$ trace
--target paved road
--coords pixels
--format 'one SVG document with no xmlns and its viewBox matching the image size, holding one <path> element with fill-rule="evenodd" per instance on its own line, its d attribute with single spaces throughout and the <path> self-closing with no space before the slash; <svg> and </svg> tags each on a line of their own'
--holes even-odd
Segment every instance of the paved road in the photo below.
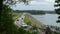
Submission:
<svg viewBox="0 0 60 34">
<path fill-rule="evenodd" d="M 15 23 L 18 27 L 23 26 L 27 26 L 27 23 L 26 25 L 22 25 L 25 24 L 24 21 L 23 21 L 25 16 L 23 16 L 27 13 L 23 13 L 22 16 L 16 19 Z"/>
</svg>

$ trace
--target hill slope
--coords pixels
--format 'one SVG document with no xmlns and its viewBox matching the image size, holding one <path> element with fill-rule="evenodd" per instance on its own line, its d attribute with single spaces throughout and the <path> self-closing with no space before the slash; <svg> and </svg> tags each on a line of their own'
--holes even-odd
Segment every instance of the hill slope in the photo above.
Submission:
<svg viewBox="0 0 60 34">
<path fill-rule="evenodd" d="M 46 26 L 37 20 L 33 17 L 32 18 L 31 14 L 26 14 L 24 20 L 24 22 L 30 25 L 35 26 L 39 28 L 45 28 Z"/>
</svg>

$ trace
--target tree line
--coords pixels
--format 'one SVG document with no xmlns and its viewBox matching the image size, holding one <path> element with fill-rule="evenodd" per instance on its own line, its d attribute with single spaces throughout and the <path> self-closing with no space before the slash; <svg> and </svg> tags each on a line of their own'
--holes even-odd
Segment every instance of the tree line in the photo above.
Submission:
<svg viewBox="0 0 60 34">
<path fill-rule="evenodd" d="M 51 14 L 56 14 L 55 11 L 50 11 L 38 10 L 17 10 L 13 12 L 18 13 L 29 13 L 35 15 L 46 14 L 46 13 Z"/>
</svg>

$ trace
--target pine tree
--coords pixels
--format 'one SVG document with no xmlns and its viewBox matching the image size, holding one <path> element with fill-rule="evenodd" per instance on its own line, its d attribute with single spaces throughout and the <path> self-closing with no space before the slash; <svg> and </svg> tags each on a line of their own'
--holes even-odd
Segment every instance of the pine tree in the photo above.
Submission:
<svg viewBox="0 0 60 34">
<path fill-rule="evenodd" d="M 60 23 L 60 0 L 55 0 L 55 5 L 53 5 L 57 8 L 55 8 L 55 12 L 59 15 L 58 18 L 59 19 L 55 22 Z"/>
<path fill-rule="evenodd" d="M 9 7 L 5 5 L 4 4 L 2 8 L 3 8 L 1 19 L 0 24 L 0 33 L 3 34 L 1 33 L 9 34 L 13 34 L 14 32 L 15 27 L 14 22 L 12 18 L 12 13 L 11 9 L 7 8 Z"/>
</svg>

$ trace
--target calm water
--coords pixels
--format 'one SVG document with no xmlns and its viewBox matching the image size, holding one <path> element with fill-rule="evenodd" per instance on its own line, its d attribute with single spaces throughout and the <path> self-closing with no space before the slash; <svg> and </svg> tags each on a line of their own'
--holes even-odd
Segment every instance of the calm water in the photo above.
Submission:
<svg viewBox="0 0 60 34">
<path fill-rule="evenodd" d="M 46 25 L 48 25 L 59 26 L 60 28 L 60 23 L 56 23 L 56 21 L 59 19 L 57 17 L 59 16 L 56 14 L 46 14 L 44 15 L 31 15 L 39 21 Z"/>
</svg>

